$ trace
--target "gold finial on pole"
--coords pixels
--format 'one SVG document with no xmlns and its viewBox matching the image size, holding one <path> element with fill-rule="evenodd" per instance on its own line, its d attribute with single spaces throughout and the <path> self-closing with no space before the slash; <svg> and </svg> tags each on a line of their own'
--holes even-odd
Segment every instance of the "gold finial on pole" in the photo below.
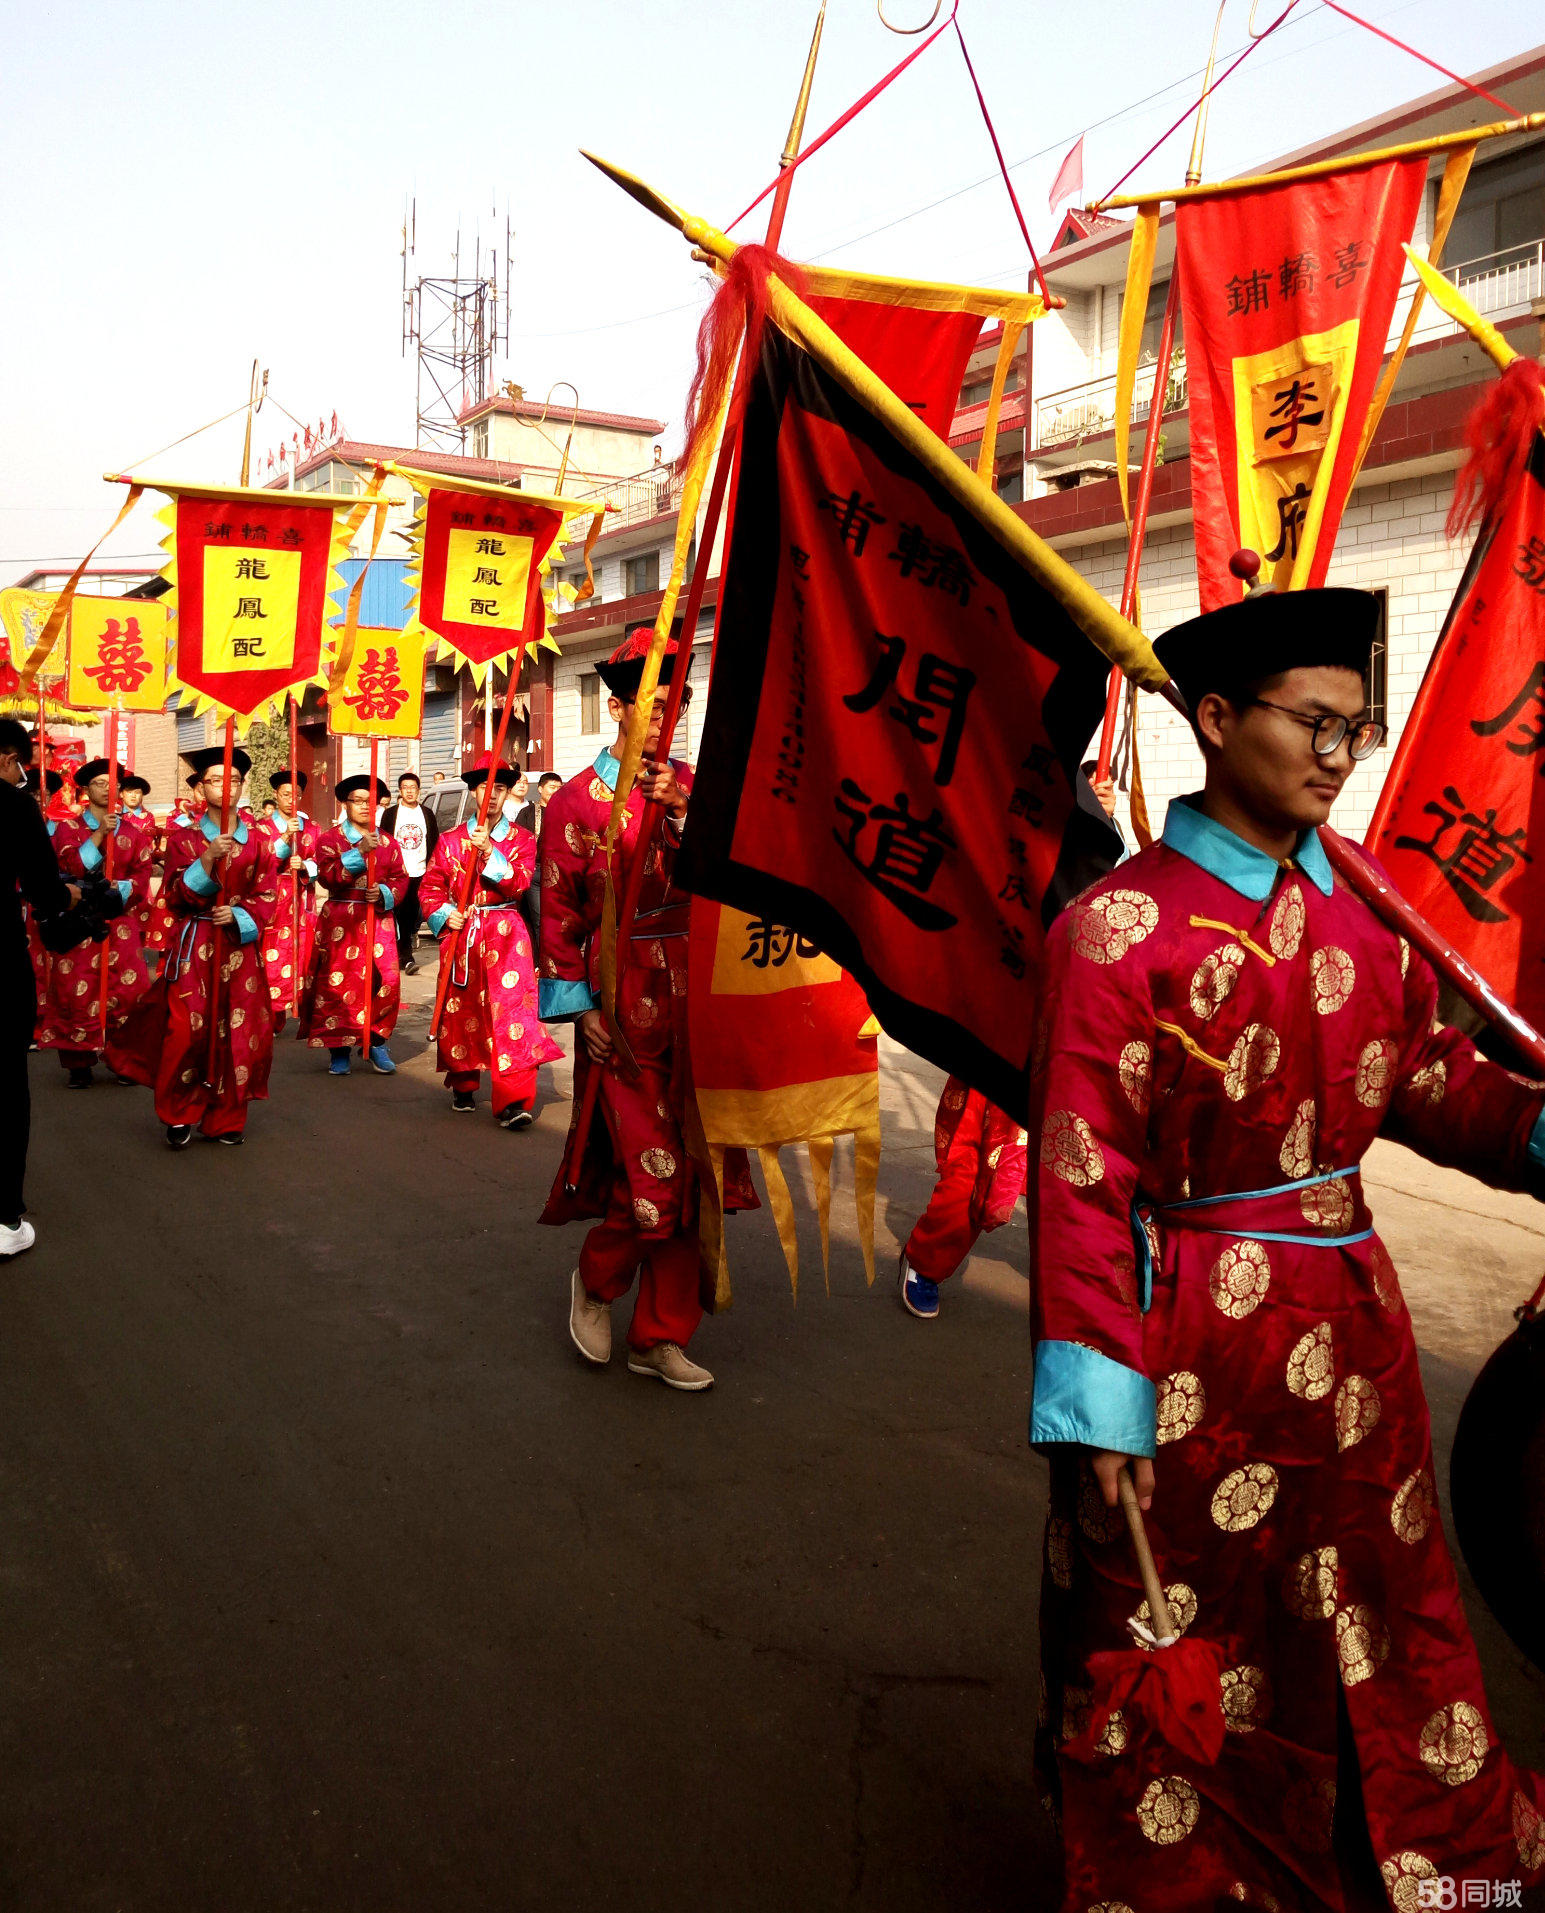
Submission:
<svg viewBox="0 0 1545 1913">
<path fill-rule="evenodd" d="M 1200 183 L 1208 117 L 1220 35 L 1227 0 L 1220 0 L 1204 74 L 1204 85 L 1198 105 L 1191 149 L 1186 174 L 1186 183 L 1191 186 Z"/>
<path fill-rule="evenodd" d="M 820 7 L 788 136 L 780 161 L 780 167 L 785 169 L 792 165 L 799 155 L 822 35 L 826 10 L 826 0 L 821 0 Z"/>
<path fill-rule="evenodd" d="M 251 451 L 254 419 L 262 404 L 266 391 L 268 375 L 266 371 L 260 372 L 260 362 L 255 359 L 252 366 L 240 481 L 243 488 L 250 485 Z"/>
</svg>

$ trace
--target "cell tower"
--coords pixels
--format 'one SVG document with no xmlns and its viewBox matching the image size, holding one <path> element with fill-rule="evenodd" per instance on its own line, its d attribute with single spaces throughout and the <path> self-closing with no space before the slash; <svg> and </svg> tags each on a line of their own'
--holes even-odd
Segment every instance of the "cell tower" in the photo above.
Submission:
<svg viewBox="0 0 1545 1913">
<path fill-rule="evenodd" d="M 473 238 L 470 276 L 463 276 L 463 237 L 458 227 L 451 275 L 409 277 L 416 256 L 416 197 L 406 206 L 402 234 L 402 353 L 416 349 L 416 446 L 464 452 L 467 435 L 462 414 L 494 393 L 493 363 L 497 355 L 507 357 L 512 235 L 508 212 L 504 217 L 503 246 L 489 245 L 486 264 L 479 231 Z M 496 231 L 499 214 L 492 212 Z"/>
</svg>

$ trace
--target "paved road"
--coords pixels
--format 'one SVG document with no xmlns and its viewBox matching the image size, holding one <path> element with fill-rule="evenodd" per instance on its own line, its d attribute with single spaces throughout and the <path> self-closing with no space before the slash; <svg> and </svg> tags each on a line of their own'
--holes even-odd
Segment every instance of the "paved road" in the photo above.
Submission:
<svg viewBox="0 0 1545 1913">
<path fill-rule="evenodd" d="M 850 1171 L 836 1193 L 831 1296 L 823 1292 L 813 1220 L 801 1215 L 807 1269 L 795 1307 L 766 1214 L 731 1224 L 736 1305 L 693 1344 L 720 1384 L 695 1399 L 577 1362 L 565 1339 L 566 1280 L 580 1238 L 534 1227 L 568 1119 L 566 1066 L 526 1136 L 452 1115 L 426 1053 L 428 979 L 420 975 L 396 1045 L 400 1075 L 331 1081 L 317 1055 L 285 1042 L 245 1151 L 165 1151 L 145 1093 L 111 1086 L 67 1094 L 52 1057 L 35 1057 L 34 1252 L 0 1275 L 0 1908 L 10 1909 L 653 1909 L 1014 1909 L 1046 1906 L 1054 1843 L 1029 1779 L 1042 1466 L 1028 1456 L 1023 1220 L 996 1237 L 931 1328 L 902 1315 L 888 1281 L 866 1293 L 851 1226 Z M 1390 1151 L 1375 1165 L 1374 1200 L 1412 1280 L 1440 1425 L 1545 1254 L 1545 1228 L 1530 1211 Z M 936 1072 L 890 1053 L 880 1222 L 882 1269 L 929 1189 Z M 1545 1762 L 1545 1686 L 1489 1628 L 1483 1634 L 1498 1717 L 1523 1756 Z"/>
</svg>

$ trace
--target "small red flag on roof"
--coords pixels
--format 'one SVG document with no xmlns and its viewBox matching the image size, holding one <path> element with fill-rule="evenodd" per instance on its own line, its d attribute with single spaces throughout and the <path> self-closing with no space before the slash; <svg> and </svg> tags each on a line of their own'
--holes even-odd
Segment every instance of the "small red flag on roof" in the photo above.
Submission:
<svg viewBox="0 0 1545 1913">
<path fill-rule="evenodd" d="M 1061 162 L 1049 195 L 1049 208 L 1054 212 L 1060 204 L 1079 197 L 1083 190 L 1083 153 L 1084 135 L 1080 135 Z"/>
</svg>

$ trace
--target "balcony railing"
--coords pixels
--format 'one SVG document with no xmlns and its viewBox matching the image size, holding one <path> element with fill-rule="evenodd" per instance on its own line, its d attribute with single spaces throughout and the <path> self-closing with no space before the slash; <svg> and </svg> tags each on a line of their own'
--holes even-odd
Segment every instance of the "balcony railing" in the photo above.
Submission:
<svg viewBox="0 0 1545 1913">
<path fill-rule="evenodd" d="M 1114 374 L 1044 395 L 1035 401 L 1035 450 L 1063 446 L 1113 431 L 1115 416 L 1116 378 Z M 1135 423 L 1145 421 L 1151 408 L 1157 368 L 1152 362 L 1137 369 L 1134 394 L 1133 415 Z M 1183 410 L 1187 401 L 1187 377 L 1184 362 L 1178 356 L 1172 366 L 1163 401 L 1163 415 Z"/>
<path fill-rule="evenodd" d="M 1445 277 L 1455 284 L 1480 315 L 1491 318 L 1526 313 L 1535 301 L 1545 296 L 1545 238 L 1441 268 Z M 1425 341 L 1458 328 L 1455 322 L 1428 300 L 1424 305 L 1414 338 Z M 1414 290 L 1414 275 L 1408 275 L 1395 313 L 1390 338 L 1391 346 L 1397 341 L 1407 315 Z"/>
<path fill-rule="evenodd" d="M 682 495 L 682 481 L 673 465 L 661 465 L 641 474 L 623 478 L 594 481 L 584 492 L 585 497 L 604 500 L 615 509 L 607 513 L 603 526 L 603 532 L 612 533 L 678 510 Z"/>
</svg>

